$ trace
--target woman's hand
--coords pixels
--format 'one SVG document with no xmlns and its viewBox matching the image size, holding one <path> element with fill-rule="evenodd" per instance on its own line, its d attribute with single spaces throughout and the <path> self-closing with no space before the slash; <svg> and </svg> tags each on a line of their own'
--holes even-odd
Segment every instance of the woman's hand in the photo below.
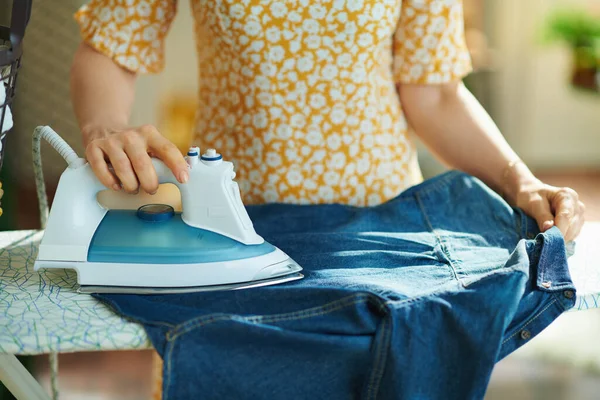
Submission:
<svg viewBox="0 0 600 400">
<path fill-rule="evenodd" d="M 176 146 L 159 133 L 157 129 L 150 125 L 144 125 L 136 128 L 116 129 L 93 128 L 84 133 L 86 150 L 86 157 L 98 179 L 108 188 L 115 190 L 123 189 L 129 193 L 138 193 L 140 186 L 146 193 L 153 194 L 157 192 L 159 183 L 156 172 L 151 162 L 151 157 L 159 158 L 170 168 L 177 180 L 183 184 L 189 179 L 188 166 L 183 156 Z M 109 168 L 109 162 L 112 166 L 113 172 Z"/>
<path fill-rule="evenodd" d="M 516 173 L 508 176 L 505 182 L 505 195 L 508 201 L 536 220 L 539 228 L 542 233 L 555 225 L 561 231 L 566 242 L 574 240 L 579 234 L 584 223 L 585 204 L 579 200 L 577 192 L 570 188 L 564 187 L 556 187 L 543 183 L 532 175 L 526 167 L 516 168 Z"/>
</svg>

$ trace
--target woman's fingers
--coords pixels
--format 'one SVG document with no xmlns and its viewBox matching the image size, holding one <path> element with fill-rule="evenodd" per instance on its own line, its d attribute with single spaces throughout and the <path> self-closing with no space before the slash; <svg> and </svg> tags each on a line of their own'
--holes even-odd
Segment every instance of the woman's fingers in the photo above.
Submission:
<svg viewBox="0 0 600 400">
<path fill-rule="evenodd" d="M 151 158 L 155 157 L 161 159 L 172 172 L 177 180 L 182 183 L 187 182 L 189 175 L 187 162 L 176 146 L 160 134 L 157 129 L 150 125 L 145 125 L 140 127 L 117 131 L 103 131 L 89 143 L 86 149 L 86 156 L 96 176 L 105 186 L 118 190 L 122 187 L 126 192 L 137 193 L 140 187 L 148 193 L 153 194 L 158 190 L 159 180 Z M 112 170 L 108 164 L 112 166 Z"/>
<path fill-rule="evenodd" d="M 578 200 L 576 209 L 575 216 L 571 219 L 569 227 L 564 237 L 566 242 L 574 240 L 580 233 L 585 221 L 585 216 L 584 218 L 585 210 L 585 204 Z"/>
<path fill-rule="evenodd" d="M 554 193 L 551 198 L 551 203 L 554 210 L 555 218 L 555 224 L 563 234 L 566 237 L 568 231 L 572 221 L 576 215 L 576 208 L 578 200 L 577 194 L 572 190 L 567 188 L 563 188 Z"/>
<path fill-rule="evenodd" d="M 535 219 L 541 232 L 543 232 L 551 228 L 554 224 L 554 216 L 552 213 L 549 202 L 544 198 L 538 195 L 535 199 L 530 201 L 530 213 Z"/>
<path fill-rule="evenodd" d="M 159 134 L 157 135 L 151 135 L 148 139 L 148 147 L 154 156 L 162 160 L 172 172 L 177 180 L 181 183 L 186 183 L 189 177 L 188 165 L 183 156 L 177 147 L 163 136 Z"/>
<path fill-rule="evenodd" d="M 117 179 L 109 169 L 105 157 L 104 151 L 93 142 L 86 147 L 86 157 L 94 173 L 103 185 L 116 191 L 121 190 L 121 185 Z"/>
<path fill-rule="evenodd" d="M 128 156 L 121 145 L 121 142 L 115 138 L 111 138 L 103 143 L 103 149 L 109 159 L 115 174 L 121 183 L 122 188 L 129 193 L 137 193 L 139 189 L 139 183 Z"/>
</svg>

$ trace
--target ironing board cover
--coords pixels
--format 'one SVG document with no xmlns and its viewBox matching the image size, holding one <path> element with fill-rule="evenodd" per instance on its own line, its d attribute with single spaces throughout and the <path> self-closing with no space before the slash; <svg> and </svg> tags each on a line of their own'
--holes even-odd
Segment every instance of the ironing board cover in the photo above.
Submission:
<svg viewBox="0 0 600 400">
<path fill-rule="evenodd" d="M 52 270 L 36 272 L 32 268 L 42 234 L 38 231 L 0 232 L 0 352 L 27 355 L 47 353 L 52 351 L 61 352 L 140 349 L 152 348 L 142 326 L 121 318 L 90 296 L 76 293 L 77 282 L 75 272 L 71 270 Z M 571 311 L 600 308 L 600 246 L 600 222 L 586 223 L 577 242 L 575 253 L 569 260 L 572 277 L 578 293 L 577 303 Z"/>
</svg>

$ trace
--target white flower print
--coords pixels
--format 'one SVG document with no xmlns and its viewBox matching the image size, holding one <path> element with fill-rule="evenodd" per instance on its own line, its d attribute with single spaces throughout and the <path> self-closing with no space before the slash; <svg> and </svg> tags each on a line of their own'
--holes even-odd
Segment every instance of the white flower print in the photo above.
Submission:
<svg viewBox="0 0 600 400">
<path fill-rule="evenodd" d="M 269 27 L 265 32 L 266 39 L 273 43 L 277 42 L 280 40 L 281 36 L 281 30 L 277 27 Z"/>
<path fill-rule="evenodd" d="M 287 16 L 287 19 L 290 21 L 297 23 L 302 21 L 302 16 L 301 18 L 300 14 L 295 11 L 291 11 Z"/>
<path fill-rule="evenodd" d="M 411 66 L 409 74 L 411 78 L 414 79 L 419 78 L 423 73 L 423 66 L 418 64 Z"/>
<path fill-rule="evenodd" d="M 244 30 L 247 35 L 252 36 L 257 36 L 260 32 L 261 28 L 260 23 L 254 20 L 247 20 L 244 26 Z"/>
<path fill-rule="evenodd" d="M 292 53 L 296 53 L 300 48 L 300 41 L 296 40 L 289 42 L 290 47 L 289 48 Z"/>
<path fill-rule="evenodd" d="M 266 114 L 264 110 L 260 110 L 257 114 L 254 115 L 253 122 L 254 126 L 259 129 L 267 127 L 268 121 Z"/>
<path fill-rule="evenodd" d="M 318 20 L 318 19 L 322 19 L 326 16 L 327 12 L 326 8 L 324 6 L 317 4 L 311 4 L 309 8 L 309 13 L 311 17 Z"/>
<path fill-rule="evenodd" d="M 285 150 L 285 156 L 289 162 L 290 161 L 293 162 L 299 159 L 297 149 L 291 148 L 289 148 Z"/>
<path fill-rule="evenodd" d="M 323 140 L 323 137 L 318 127 L 310 127 L 306 136 L 306 141 L 307 139 L 308 144 L 314 147 L 321 145 Z"/>
<path fill-rule="evenodd" d="M 373 38 L 372 34 L 368 33 L 363 33 L 359 35 L 358 42 L 359 46 L 363 47 L 367 47 L 372 45 L 373 43 Z"/>
<path fill-rule="evenodd" d="M 304 127 L 306 123 L 306 119 L 304 115 L 300 114 L 294 114 L 291 118 L 290 122 L 293 127 L 298 128 L 302 128 Z"/>
<path fill-rule="evenodd" d="M 335 170 L 339 170 L 343 169 L 346 163 L 346 157 L 345 153 L 341 152 L 336 152 L 330 156 L 329 165 L 329 167 L 335 169 Z"/>
<path fill-rule="evenodd" d="M 265 190 L 264 193 L 265 202 L 270 203 L 276 202 L 278 197 L 278 193 L 274 190 Z"/>
<path fill-rule="evenodd" d="M 438 42 L 436 38 L 432 35 L 425 35 L 422 40 L 422 44 L 425 49 L 433 49 L 437 46 Z"/>
<path fill-rule="evenodd" d="M 137 11 L 136 9 L 137 14 L 141 17 L 148 17 L 152 11 L 152 9 L 150 5 L 147 1 L 141 1 L 137 3 Z"/>
<path fill-rule="evenodd" d="M 272 77 L 276 75 L 277 71 L 277 67 L 276 66 L 272 64 L 262 63 L 260 66 L 261 73 L 266 76 L 268 77 Z"/>
<path fill-rule="evenodd" d="M 435 17 L 428 26 L 427 29 L 428 33 L 440 33 L 444 31 L 446 27 L 447 23 L 447 19 L 441 16 L 439 17 Z"/>
<path fill-rule="evenodd" d="M 313 160 L 317 161 L 319 162 L 323 160 L 327 154 L 327 153 L 325 150 L 321 149 L 317 150 L 313 153 Z M 316 164 L 318 165 L 314 165 L 314 168 L 320 171 L 322 171 L 323 165 L 321 164 Z"/>
<path fill-rule="evenodd" d="M 324 179 L 327 185 L 335 185 L 339 184 L 340 176 L 339 172 L 333 171 L 326 171 L 324 175 Z"/>
<path fill-rule="evenodd" d="M 321 71 L 321 73 L 324 79 L 328 80 L 332 80 L 336 77 L 338 72 L 338 68 L 334 65 L 328 64 Z"/>
<path fill-rule="evenodd" d="M 273 101 L 273 97 L 271 93 L 266 92 L 262 92 L 258 94 L 257 98 L 259 102 L 260 103 L 266 106 L 267 106 L 271 105 Z"/>
<path fill-rule="evenodd" d="M 276 1 L 272 3 L 270 7 L 271 13 L 275 18 L 281 18 L 285 17 L 288 11 L 286 6 L 284 2 L 278 1 Z"/>
<path fill-rule="evenodd" d="M 374 4 L 371 10 L 371 14 L 372 18 L 378 21 L 379 20 L 385 15 L 385 9 L 384 5 L 378 2 Z"/>
<path fill-rule="evenodd" d="M 358 161 L 357 166 L 357 173 L 361 175 L 363 175 L 367 172 L 370 167 L 370 163 L 368 158 L 367 157 L 363 157 Z"/>
<path fill-rule="evenodd" d="M 324 96 L 320 94 L 316 93 L 310 96 L 310 103 L 311 107 L 315 108 L 320 110 L 326 106 L 326 100 Z"/>
<path fill-rule="evenodd" d="M 303 72 L 311 71 L 314 65 L 313 60 L 311 53 L 300 58 L 297 63 L 297 67 L 298 71 Z"/>
<path fill-rule="evenodd" d="M 333 199 L 334 193 L 332 188 L 328 186 L 320 186 L 318 190 L 319 198 L 323 201 L 327 202 L 331 202 Z"/>
<path fill-rule="evenodd" d="M 263 76 L 260 75 L 256 77 L 254 81 L 257 87 L 260 89 L 265 91 L 270 89 L 271 85 L 271 81 L 267 78 Z"/>
<path fill-rule="evenodd" d="M 106 23 L 110 21 L 112 17 L 112 12 L 110 8 L 106 7 L 105 7 L 100 10 L 98 18 L 102 23 Z"/>
<path fill-rule="evenodd" d="M 250 49 L 253 51 L 259 52 L 264 47 L 264 43 L 261 39 L 260 41 L 253 41 L 251 45 L 250 44 Z"/>
<path fill-rule="evenodd" d="M 304 182 L 304 187 L 308 190 L 313 190 L 317 188 L 317 185 L 315 181 L 311 179 L 306 179 Z"/>
<path fill-rule="evenodd" d="M 238 3 L 235 3 L 230 6 L 229 12 L 230 16 L 236 19 L 242 19 L 245 15 L 245 10 L 243 5 Z"/>
<path fill-rule="evenodd" d="M 320 47 L 321 41 L 321 40 L 320 36 L 316 35 L 310 35 L 312 36 L 308 36 L 305 40 L 305 42 L 308 48 L 312 49 L 316 49 Z"/>
<path fill-rule="evenodd" d="M 252 9 L 251 10 L 252 14 L 257 15 L 257 16 L 261 14 L 263 10 L 264 9 L 260 6 L 254 6 L 250 8 Z"/>
<path fill-rule="evenodd" d="M 364 0 L 347 0 L 347 6 L 348 10 L 355 12 L 360 10 L 364 6 L 363 1 Z"/>
<path fill-rule="evenodd" d="M 126 15 L 126 10 L 122 7 L 120 6 L 116 6 L 113 11 L 114 19 L 117 24 L 121 23 L 125 20 L 127 13 Z"/>
<path fill-rule="evenodd" d="M 278 137 L 279 138 L 283 140 L 287 140 L 291 138 L 292 134 L 292 130 L 290 126 L 286 124 L 280 124 L 277 128 L 276 133 Z"/>
<path fill-rule="evenodd" d="M 302 26 L 304 31 L 311 34 L 318 34 L 320 26 L 318 22 L 312 19 L 305 19 L 303 22 Z"/>
<path fill-rule="evenodd" d="M 337 106 L 335 106 L 332 111 L 331 114 L 331 119 L 332 123 L 337 124 L 341 124 L 344 120 L 346 118 L 346 114 L 345 110 L 341 107 Z"/>
<path fill-rule="evenodd" d="M 147 26 L 143 31 L 142 38 L 147 41 L 153 41 L 157 39 L 158 34 L 157 29 L 153 26 Z"/>
<path fill-rule="evenodd" d="M 366 75 L 367 75 L 365 70 L 362 66 L 358 66 L 353 69 L 351 74 L 351 78 L 354 82 L 359 83 L 364 82 L 366 79 Z"/>
<path fill-rule="evenodd" d="M 369 135 L 373 133 L 374 129 L 373 125 L 371 121 L 372 120 L 363 120 L 360 125 L 360 129 L 361 131 L 362 132 Z"/>
<path fill-rule="evenodd" d="M 357 155 L 359 150 L 359 146 L 355 144 L 354 144 L 349 147 L 349 154 L 352 158 L 353 157 Z"/>
<path fill-rule="evenodd" d="M 241 35 L 238 40 L 239 40 L 239 42 L 243 45 L 245 45 L 249 43 L 249 38 L 247 36 L 243 35 Z"/>
<path fill-rule="evenodd" d="M 352 36 L 358 31 L 358 28 L 355 22 L 353 21 L 349 22 L 348 21 L 345 25 L 344 34 Z"/>
<path fill-rule="evenodd" d="M 281 46 L 275 46 L 269 49 L 269 59 L 274 62 L 279 62 L 283 60 L 285 55 L 285 51 L 283 47 Z"/>
<path fill-rule="evenodd" d="M 344 99 L 344 97 L 339 89 L 335 88 L 334 88 L 330 90 L 330 96 L 332 100 L 336 101 L 340 101 Z"/>
<path fill-rule="evenodd" d="M 341 138 L 339 134 L 335 133 L 330 135 L 327 139 L 327 145 L 329 149 L 335 151 L 339 149 L 341 145 Z"/>
<path fill-rule="evenodd" d="M 430 52 L 426 49 L 418 49 L 415 53 L 414 57 L 415 57 L 416 62 L 423 64 L 429 64 L 431 60 Z"/>
<path fill-rule="evenodd" d="M 343 68 L 348 68 L 352 63 L 352 58 L 350 54 L 346 53 L 341 53 L 337 58 L 337 63 L 338 67 Z"/>
<path fill-rule="evenodd" d="M 297 82 L 298 80 L 298 76 L 296 72 L 294 71 L 290 71 L 287 76 L 288 76 L 288 80 L 291 82 Z"/>
<path fill-rule="evenodd" d="M 345 7 L 346 0 L 333 0 L 333 6 L 332 4 L 333 9 L 340 10 L 344 9 Z"/>
<path fill-rule="evenodd" d="M 367 203 L 369 206 L 373 206 L 377 205 L 381 203 L 381 198 L 379 194 L 375 193 L 371 193 L 368 197 Z"/>
<path fill-rule="evenodd" d="M 275 168 L 279 167 L 282 163 L 281 157 L 276 153 L 268 153 L 266 159 L 267 165 L 273 168 Z"/>
</svg>

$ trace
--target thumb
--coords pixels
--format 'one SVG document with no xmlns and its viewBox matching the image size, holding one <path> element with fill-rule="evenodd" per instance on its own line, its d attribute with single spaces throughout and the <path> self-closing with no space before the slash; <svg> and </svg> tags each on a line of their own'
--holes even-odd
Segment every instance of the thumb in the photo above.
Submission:
<svg viewBox="0 0 600 400">
<path fill-rule="evenodd" d="M 555 222 L 553 212 L 552 214 L 550 202 L 545 198 L 541 198 L 535 205 L 532 211 L 532 215 L 536 221 L 541 232 L 544 232 L 554 226 Z"/>
</svg>

